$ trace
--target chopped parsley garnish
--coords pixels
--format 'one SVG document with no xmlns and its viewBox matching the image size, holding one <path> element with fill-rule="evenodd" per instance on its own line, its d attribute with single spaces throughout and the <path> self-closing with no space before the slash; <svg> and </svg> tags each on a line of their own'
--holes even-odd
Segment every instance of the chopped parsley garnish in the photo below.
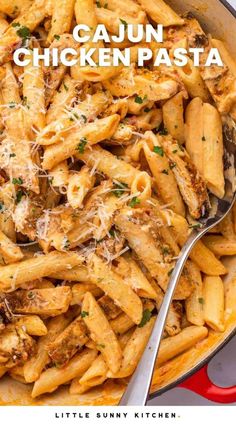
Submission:
<svg viewBox="0 0 236 424">
<path fill-rule="evenodd" d="M 96 1 L 96 5 L 99 9 L 100 8 L 102 7 L 100 1 Z"/>
<path fill-rule="evenodd" d="M 162 172 L 163 174 L 168 175 L 169 175 L 168 169 L 164 169 Z"/>
<path fill-rule="evenodd" d="M 20 24 L 16 22 L 13 22 L 12 25 L 12 27 L 20 27 Z"/>
<path fill-rule="evenodd" d="M 191 229 L 197 229 L 201 227 L 201 224 L 199 223 L 191 225 L 188 227 Z"/>
<path fill-rule="evenodd" d="M 120 22 L 124 25 L 125 29 L 126 30 L 128 26 L 127 22 L 124 20 L 120 18 Z"/>
<path fill-rule="evenodd" d="M 28 38 L 30 38 L 31 34 L 29 29 L 30 28 L 23 26 L 19 28 L 16 32 L 18 36 L 22 38 L 23 42 L 24 41 Z"/>
<path fill-rule="evenodd" d="M 31 291 L 27 294 L 27 298 L 29 299 L 33 299 L 35 296 L 35 294 Z"/>
<path fill-rule="evenodd" d="M 159 134 L 164 136 L 167 135 L 168 135 L 168 130 L 165 128 L 163 128 L 163 129 L 159 131 Z"/>
<path fill-rule="evenodd" d="M 176 148 L 175 151 L 174 149 L 172 153 L 176 154 L 178 151 Z"/>
<path fill-rule="evenodd" d="M 143 311 L 143 314 L 142 319 L 139 325 L 137 326 L 141 328 L 143 327 L 150 321 L 152 314 L 150 310 L 148 309 L 147 309 Z"/>
<path fill-rule="evenodd" d="M 198 298 L 198 302 L 202 305 L 204 304 L 204 299 L 202 298 Z"/>
<path fill-rule="evenodd" d="M 54 35 L 54 39 L 55 39 L 59 41 L 60 40 L 60 36 L 56 34 Z"/>
<path fill-rule="evenodd" d="M 206 139 L 204 135 L 202 138 L 202 141 L 206 141 Z"/>
<path fill-rule="evenodd" d="M 143 96 L 145 97 L 143 98 L 137 95 L 135 97 L 135 103 L 142 104 L 147 98 L 147 96 Z"/>
<path fill-rule="evenodd" d="M 161 156 L 162 158 L 164 156 L 164 152 L 162 148 L 163 147 L 158 146 L 154 146 L 153 150 L 154 152 L 155 153 Z"/>
<path fill-rule="evenodd" d="M 76 150 L 80 151 L 78 152 L 82 154 L 83 154 L 85 149 L 85 147 L 87 143 L 87 139 L 86 137 L 82 137 L 80 140 L 80 143 L 77 145 Z"/>
<path fill-rule="evenodd" d="M 105 10 L 106 9 L 108 8 L 108 4 L 107 2 L 104 6 Z"/>
<path fill-rule="evenodd" d="M 170 168 L 171 170 L 176 167 L 176 163 L 175 162 L 171 162 L 170 164 Z"/>
<path fill-rule="evenodd" d="M 22 178 L 18 177 L 20 178 L 14 178 L 12 179 L 12 183 L 15 185 L 19 185 L 23 184 L 23 182 Z"/>
<path fill-rule="evenodd" d="M 4 211 L 5 208 L 3 203 L 1 201 L 0 203 L 0 213 Z"/>
<path fill-rule="evenodd" d="M 81 317 L 84 318 L 87 316 L 89 316 L 89 313 L 86 311 L 81 311 Z"/>
<path fill-rule="evenodd" d="M 84 121 L 85 124 L 87 121 L 87 117 L 86 116 L 82 114 L 81 116 Z M 74 113 L 74 115 L 75 115 L 75 114 Z"/>
<path fill-rule="evenodd" d="M 64 250 L 68 250 L 70 247 L 70 243 L 67 237 L 64 237 L 63 242 L 63 248 Z"/>
<path fill-rule="evenodd" d="M 172 272 L 173 272 L 174 268 L 173 268 L 169 270 L 168 275 L 169 276 L 171 276 Z"/>
<path fill-rule="evenodd" d="M 15 157 L 16 157 L 16 154 L 14 153 L 10 153 L 10 158 Z"/>
<path fill-rule="evenodd" d="M 145 109 L 144 107 L 144 112 L 147 113 L 151 110 L 151 108 L 150 110 L 147 106 Z"/>
<path fill-rule="evenodd" d="M 30 107 L 27 103 L 27 97 L 25 96 L 24 95 L 22 103 L 24 107 L 25 105 L 29 110 L 30 108 Z"/>
<path fill-rule="evenodd" d="M 105 348 L 105 344 L 97 344 L 97 347 L 100 348 Z"/>
<path fill-rule="evenodd" d="M 168 255 L 170 252 L 168 247 L 162 247 L 162 252 L 164 256 Z"/>
<path fill-rule="evenodd" d="M 124 194 L 125 191 L 128 187 L 128 185 L 124 183 L 116 182 L 118 183 L 115 183 L 113 187 L 114 187 L 114 190 L 112 191 L 115 196 L 119 198 L 120 197 Z"/>
<path fill-rule="evenodd" d="M 24 194 L 22 190 L 18 190 L 16 194 L 16 204 L 20 203 L 21 200 Z"/>
<path fill-rule="evenodd" d="M 178 146 L 181 151 L 184 152 L 184 147 L 179 143 L 178 142 Z"/>
<path fill-rule="evenodd" d="M 140 204 L 140 199 L 136 198 L 138 197 L 133 197 L 129 204 L 130 207 L 132 208 L 139 204 Z"/>
<path fill-rule="evenodd" d="M 79 119 L 79 117 L 77 113 L 73 112 L 73 115 L 72 113 L 73 116 L 70 116 L 70 121 L 72 121 L 72 122 L 76 120 L 77 119 Z"/>
<path fill-rule="evenodd" d="M 67 85 L 63 82 L 64 89 L 67 91 L 68 91 L 68 89 Z"/>
<path fill-rule="evenodd" d="M 12 108 L 11 109 L 16 107 L 16 103 L 14 102 L 9 102 L 8 106 L 10 107 L 8 108 Z"/>
<path fill-rule="evenodd" d="M 113 237 L 114 239 L 116 232 L 115 234 L 115 230 L 114 229 L 110 229 L 109 233 L 111 237 Z"/>
</svg>

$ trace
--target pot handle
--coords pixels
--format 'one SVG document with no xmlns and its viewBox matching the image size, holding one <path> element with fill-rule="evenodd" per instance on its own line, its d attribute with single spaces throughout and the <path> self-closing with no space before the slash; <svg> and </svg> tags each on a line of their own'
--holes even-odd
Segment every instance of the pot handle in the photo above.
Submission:
<svg viewBox="0 0 236 424">
<path fill-rule="evenodd" d="M 207 371 L 208 366 L 206 364 L 205 366 L 181 383 L 178 387 L 184 388 L 192 391 L 200 395 L 209 400 L 220 403 L 226 403 L 224 404 L 236 402 L 236 386 L 225 388 L 220 387 L 216 385 L 209 379 Z"/>
</svg>

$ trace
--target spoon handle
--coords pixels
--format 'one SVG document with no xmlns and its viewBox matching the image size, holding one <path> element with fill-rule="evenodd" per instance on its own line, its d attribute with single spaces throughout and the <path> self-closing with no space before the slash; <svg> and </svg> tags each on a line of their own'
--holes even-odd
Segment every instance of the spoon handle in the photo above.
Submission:
<svg viewBox="0 0 236 424">
<path fill-rule="evenodd" d="M 147 400 L 151 383 L 155 365 L 166 320 L 175 289 L 184 266 L 190 252 L 197 240 L 201 237 L 202 233 L 198 233 L 193 231 L 183 248 L 177 261 L 173 271 L 157 318 L 155 322 L 153 330 L 141 359 L 137 367 L 119 404 L 121 406 L 135 405 L 138 406 L 144 406 Z"/>
</svg>

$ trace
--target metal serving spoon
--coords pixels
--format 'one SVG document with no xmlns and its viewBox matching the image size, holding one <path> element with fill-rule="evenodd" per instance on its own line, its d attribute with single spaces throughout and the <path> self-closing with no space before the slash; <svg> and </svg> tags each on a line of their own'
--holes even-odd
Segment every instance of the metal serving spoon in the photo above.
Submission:
<svg viewBox="0 0 236 424">
<path fill-rule="evenodd" d="M 234 203 L 236 196 L 236 179 L 235 175 L 236 169 L 236 125 L 231 118 L 227 117 L 224 121 L 223 127 L 224 139 L 224 161 L 225 183 L 225 195 L 223 199 L 218 199 L 212 195 L 211 202 L 212 206 L 211 211 L 215 211 L 214 215 L 203 216 L 199 221 L 199 229 L 193 230 L 182 249 L 173 271 L 160 309 L 153 330 L 141 359 L 137 367 L 119 404 L 121 406 L 133 405 L 144 406 L 147 400 L 157 357 L 167 316 L 174 292 L 183 268 L 191 250 L 198 240 L 210 229 L 221 221 L 230 211 Z"/>
</svg>

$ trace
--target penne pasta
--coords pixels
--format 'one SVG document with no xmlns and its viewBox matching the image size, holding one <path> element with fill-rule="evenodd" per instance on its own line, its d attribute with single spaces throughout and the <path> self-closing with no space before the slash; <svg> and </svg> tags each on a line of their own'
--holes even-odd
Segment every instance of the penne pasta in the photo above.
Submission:
<svg viewBox="0 0 236 424">
<path fill-rule="evenodd" d="M 92 282 L 98 286 L 102 290 L 110 296 L 125 313 L 132 319 L 134 323 L 139 324 L 141 320 L 142 316 L 142 304 L 140 299 L 134 292 L 117 273 L 112 270 L 96 255 L 92 255 L 92 256 L 88 265 L 89 267 L 89 274 Z"/>
<path fill-rule="evenodd" d="M 18 287 L 23 284 L 35 279 L 44 277 L 50 275 L 50 273 L 62 270 L 65 270 L 81 263 L 81 258 L 75 253 L 68 253 L 52 252 L 47 255 L 41 255 L 37 257 L 23 261 L 19 263 L 15 264 L 11 264 L 1 268 L 0 286 L 2 291 L 7 291 Z"/>
<path fill-rule="evenodd" d="M 62 384 L 66 383 L 74 378 L 84 374 L 96 357 L 98 353 L 94 350 L 86 349 L 80 353 L 75 356 L 63 369 L 51 368 L 43 372 L 38 380 L 35 382 L 32 393 L 32 397 L 34 398 L 44 393 L 51 392 L 55 390 Z"/>
<path fill-rule="evenodd" d="M 114 372 L 118 371 L 121 363 L 122 353 L 120 346 L 115 334 L 110 326 L 110 325 L 98 304 L 92 294 L 88 292 L 85 296 L 83 301 L 81 314 L 85 323 L 89 330 L 92 339 L 96 344 L 97 348 L 101 353 L 108 367 Z"/>
<path fill-rule="evenodd" d="M 223 283 L 220 277 L 216 276 L 205 276 L 203 283 L 203 293 L 204 305 L 203 303 L 204 311 L 204 317 L 206 324 L 212 328 L 216 331 L 224 331 L 225 326 L 224 325 L 224 288 Z M 214 299 L 214 302 L 211 300 Z"/>
</svg>

